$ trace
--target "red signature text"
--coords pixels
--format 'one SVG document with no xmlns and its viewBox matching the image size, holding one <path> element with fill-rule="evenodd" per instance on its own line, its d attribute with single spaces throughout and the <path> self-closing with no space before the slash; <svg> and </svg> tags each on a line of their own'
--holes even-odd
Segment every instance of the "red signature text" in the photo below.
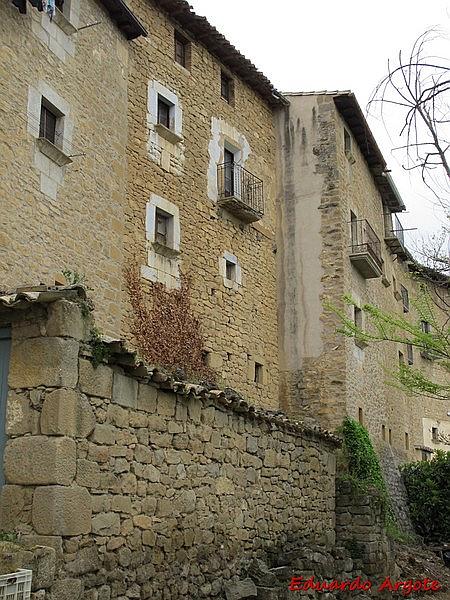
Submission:
<svg viewBox="0 0 450 600">
<path fill-rule="evenodd" d="M 289 587 L 289 591 L 306 591 L 310 590 L 323 591 L 332 591 L 343 590 L 355 591 L 360 590 L 369 591 L 372 587 L 372 582 L 369 580 L 364 580 L 359 576 L 352 580 L 340 581 L 335 579 L 328 581 L 316 581 L 313 575 L 306 579 L 299 577 L 292 577 Z M 388 590 L 394 592 L 400 592 L 405 596 L 409 596 L 412 592 L 423 591 L 429 591 L 433 592 L 441 589 L 440 583 L 435 580 L 431 580 L 427 578 L 420 580 L 392 581 L 390 577 L 386 577 L 381 584 L 378 585 L 378 591 Z"/>
</svg>

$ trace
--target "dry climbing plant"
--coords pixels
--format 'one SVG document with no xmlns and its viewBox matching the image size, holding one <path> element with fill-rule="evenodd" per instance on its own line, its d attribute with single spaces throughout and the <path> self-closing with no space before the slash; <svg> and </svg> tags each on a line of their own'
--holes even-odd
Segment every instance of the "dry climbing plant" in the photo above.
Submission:
<svg viewBox="0 0 450 600">
<path fill-rule="evenodd" d="M 186 275 L 182 275 L 179 289 L 170 290 L 160 283 L 148 282 L 150 294 L 146 294 L 143 289 L 138 269 L 134 264 L 125 268 L 125 279 L 132 309 L 131 332 L 134 337 L 140 354 L 147 363 L 163 368 L 178 377 L 183 376 L 192 381 L 201 380 L 211 382 L 216 379 L 216 373 L 205 364 L 204 341 L 198 319 L 194 316 L 191 305 L 190 278 Z"/>
</svg>

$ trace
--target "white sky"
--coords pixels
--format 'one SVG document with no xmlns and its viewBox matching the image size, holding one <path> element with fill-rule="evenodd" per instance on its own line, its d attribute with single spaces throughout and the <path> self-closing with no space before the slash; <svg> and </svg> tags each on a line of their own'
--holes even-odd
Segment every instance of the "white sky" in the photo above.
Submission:
<svg viewBox="0 0 450 600">
<path fill-rule="evenodd" d="M 385 74 L 388 58 L 395 59 L 400 49 L 408 51 L 417 37 L 431 26 L 439 26 L 448 32 L 450 21 L 450 1 L 440 0 L 323 0 L 319 1 L 283 0 L 189 0 L 197 14 L 203 15 L 270 79 L 279 91 L 298 91 L 348 89 L 354 91 L 364 112 L 372 90 Z M 416 177 L 412 177 L 403 170 L 401 165 L 402 155 L 390 153 L 393 144 L 380 121 L 369 117 L 369 123 L 383 153 L 408 210 L 401 217 L 404 227 L 417 227 L 419 231 L 408 234 L 411 247 L 423 236 L 437 230 L 444 221 L 444 214 L 433 204 L 431 195 Z M 441 43 L 439 54 L 449 56 L 449 40 Z"/>
</svg>

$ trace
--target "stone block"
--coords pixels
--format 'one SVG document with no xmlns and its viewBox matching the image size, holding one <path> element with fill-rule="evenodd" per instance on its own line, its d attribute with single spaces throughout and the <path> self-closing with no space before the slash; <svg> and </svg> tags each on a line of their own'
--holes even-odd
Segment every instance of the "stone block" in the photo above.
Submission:
<svg viewBox="0 0 450 600">
<path fill-rule="evenodd" d="M 97 424 L 91 437 L 90 440 L 95 443 L 103 445 L 114 445 L 116 441 L 116 431 L 115 427 L 109 424 Z"/>
<path fill-rule="evenodd" d="M 86 437 L 91 434 L 95 426 L 96 419 L 92 408 L 87 398 L 74 390 L 66 389 L 60 389 L 47 394 L 43 404 L 41 418 L 41 433 L 48 435 L 60 435 L 81 438 Z"/>
<path fill-rule="evenodd" d="M 56 571 L 56 552 L 54 548 L 48 547 L 38 547 L 33 549 L 33 557 L 31 562 L 25 567 L 33 570 L 32 585 L 32 590 L 35 591 L 39 589 L 48 589 L 53 585 Z"/>
<path fill-rule="evenodd" d="M 81 313 L 81 308 L 78 304 L 63 299 L 48 305 L 48 319 L 46 327 L 47 335 L 51 337 L 66 337 L 73 338 L 77 340 L 84 340 L 87 336 L 87 324 Z"/>
<path fill-rule="evenodd" d="M 92 461 L 84 459 L 78 459 L 77 464 L 76 481 L 77 485 L 84 487 L 98 488 L 100 484 L 100 468 L 98 464 Z"/>
<path fill-rule="evenodd" d="M 60 486 L 46 486 L 36 488 L 33 499 L 32 520 L 34 528 L 39 535 L 52 535 L 75 536 L 90 533 L 91 529 L 92 506 L 90 493 L 85 489 L 77 486 L 68 487 Z"/>
<path fill-rule="evenodd" d="M 137 408 L 138 388 L 138 383 L 136 380 L 121 374 L 122 373 L 114 372 L 112 399 L 115 403 L 128 408 Z"/>
<path fill-rule="evenodd" d="M 35 338 L 16 341 L 13 340 L 9 376 L 9 384 L 11 388 L 29 388 L 41 386 L 74 388 L 78 382 L 78 361 L 79 343 L 74 339 L 49 338 Z"/>
<path fill-rule="evenodd" d="M 31 534 L 29 535 L 21 535 L 20 539 L 20 543 L 26 548 L 32 548 L 36 546 L 43 546 L 52 548 L 55 550 L 57 558 L 62 556 L 63 550 L 62 537 L 58 536 L 44 536 Z"/>
<path fill-rule="evenodd" d="M 248 598 L 257 597 L 257 589 L 255 583 L 249 578 L 239 581 L 235 583 L 227 584 L 224 587 L 226 598 L 228 600 L 240 600 Z"/>
<path fill-rule="evenodd" d="M 8 436 L 22 435 L 28 433 L 38 433 L 38 422 L 39 414 L 31 408 L 29 399 L 24 395 L 19 395 L 14 392 L 10 392 L 7 399 L 6 420 L 6 432 Z"/>
<path fill-rule="evenodd" d="M 27 523 L 24 512 L 31 506 L 33 494 L 33 489 L 14 485 L 5 485 L 1 488 L 0 497 L 0 530 L 8 532 L 14 531 L 18 525 L 22 525 Z"/>
<path fill-rule="evenodd" d="M 67 437 L 55 438 L 49 438 L 45 436 L 31 436 L 9 440 L 7 444 L 4 455 L 4 466 L 6 482 L 11 483 L 29 485 L 46 485 L 53 484 L 70 485 L 76 474 L 76 446 L 75 441 Z"/>
<path fill-rule="evenodd" d="M 152 413 L 156 413 L 157 392 L 157 388 L 153 387 L 152 385 L 139 383 L 138 390 L 137 409 Z"/>
<path fill-rule="evenodd" d="M 174 393 L 166 392 L 158 389 L 157 402 L 157 411 L 159 415 L 169 417 L 174 417 L 176 409 L 176 396 Z"/>
<path fill-rule="evenodd" d="M 79 383 L 82 392 L 88 395 L 111 399 L 112 391 L 113 373 L 112 369 L 104 365 L 98 365 L 95 369 L 90 360 L 80 359 L 79 364 Z"/>
<path fill-rule="evenodd" d="M 92 520 L 92 533 L 103 536 L 118 535 L 120 532 L 120 515 L 114 512 L 109 513 L 100 513 L 94 516 Z"/>
<path fill-rule="evenodd" d="M 75 576 L 79 576 L 98 571 L 100 567 L 100 562 L 97 548 L 95 545 L 79 549 L 74 556 L 74 560 L 67 562 L 66 567 L 67 572 Z"/>
<path fill-rule="evenodd" d="M 57 581 L 52 587 L 51 594 L 51 600 L 79 600 L 82 592 L 82 583 L 80 579 L 67 578 L 62 580 Z"/>
</svg>

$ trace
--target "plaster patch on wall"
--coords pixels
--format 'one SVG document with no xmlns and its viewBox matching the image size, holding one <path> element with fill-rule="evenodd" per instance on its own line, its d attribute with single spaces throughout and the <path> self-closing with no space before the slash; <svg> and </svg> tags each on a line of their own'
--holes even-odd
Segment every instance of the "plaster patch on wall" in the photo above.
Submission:
<svg viewBox="0 0 450 600">
<path fill-rule="evenodd" d="M 212 117 L 211 122 L 211 137 L 208 148 L 210 160 L 209 161 L 207 181 L 207 188 L 208 198 L 214 202 L 217 202 L 218 195 L 217 174 L 217 166 L 224 162 L 224 147 L 235 149 L 235 162 L 244 167 L 247 160 L 251 152 L 250 146 L 245 136 L 236 129 L 223 120 Z"/>
</svg>

